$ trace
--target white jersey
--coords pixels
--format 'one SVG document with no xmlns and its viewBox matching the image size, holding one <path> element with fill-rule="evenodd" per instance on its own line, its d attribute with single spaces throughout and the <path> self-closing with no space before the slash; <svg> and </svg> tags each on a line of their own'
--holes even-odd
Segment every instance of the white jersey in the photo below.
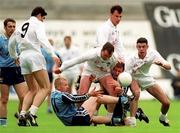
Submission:
<svg viewBox="0 0 180 133">
<path fill-rule="evenodd" d="M 149 77 L 150 77 L 149 71 L 151 66 L 155 61 L 159 61 L 164 64 L 164 63 L 168 62 L 155 50 L 151 50 L 147 52 L 147 54 L 144 59 L 140 59 L 137 54 L 133 56 L 128 59 L 127 58 L 126 68 L 125 67 L 126 71 L 127 71 L 131 73 L 134 79 Z"/>
<path fill-rule="evenodd" d="M 41 53 L 41 45 L 50 55 L 55 56 L 54 50 L 52 46 L 50 44 L 46 36 L 45 32 L 45 28 L 43 22 L 39 21 L 36 17 L 32 16 L 29 20 L 25 21 L 21 26 L 16 29 L 16 30 L 10 38 L 9 45 L 9 52 L 11 57 L 16 58 L 17 58 L 17 52 L 16 54 L 15 48 L 16 42 L 19 44 L 18 47 L 21 53 L 28 50 L 28 51 Z"/>
<path fill-rule="evenodd" d="M 125 60 L 124 49 L 123 45 L 120 39 L 119 32 L 117 29 L 117 27 L 113 25 L 110 19 L 107 20 L 107 21 L 98 28 L 96 35 L 96 43 L 95 47 L 101 47 L 107 42 L 109 42 L 114 45 L 115 49 L 115 53 L 119 59 L 124 60 Z"/>
<path fill-rule="evenodd" d="M 87 52 L 81 56 L 78 57 L 68 61 L 63 62 L 63 63 L 60 69 L 62 71 L 74 65 L 79 64 L 85 62 L 85 64 L 82 75 L 90 74 L 91 75 L 96 76 L 96 78 L 99 78 L 107 74 L 110 74 L 111 69 L 114 67 L 117 62 L 117 61 L 113 55 L 110 59 L 106 60 L 103 60 L 100 55 L 101 51 L 101 49 L 97 48 L 95 49 L 93 49 Z"/>
</svg>

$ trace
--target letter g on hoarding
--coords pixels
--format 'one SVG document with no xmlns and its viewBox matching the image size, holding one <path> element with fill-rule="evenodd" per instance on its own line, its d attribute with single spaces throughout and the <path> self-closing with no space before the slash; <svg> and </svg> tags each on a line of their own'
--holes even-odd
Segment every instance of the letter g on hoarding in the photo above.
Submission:
<svg viewBox="0 0 180 133">
<path fill-rule="evenodd" d="M 154 17 L 157 23 L 162 27 L 168 28 L 173 26 L 176 27 L 180 27 L 180 9 L 169 9 L 168 7 L 164 6 L 157 6 L 156 8 L 155 6 L 154 13 Z"/>
</svg>

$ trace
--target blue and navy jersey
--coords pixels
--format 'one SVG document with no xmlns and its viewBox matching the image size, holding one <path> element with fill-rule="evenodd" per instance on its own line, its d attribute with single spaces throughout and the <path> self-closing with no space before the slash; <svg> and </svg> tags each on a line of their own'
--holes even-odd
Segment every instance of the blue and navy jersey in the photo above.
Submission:
<svg viewBox="0 0 180 133">
<path fill-rule="evenodd" d="M 9 39 L 3 34 L 0 34 L 0 67 L 16 67 L 16 65 L 13 58 L 10 57 L 8 50 L 8 43 Z"/>
<path fill-rule="evenodd" d="M 74 115 L 75 117 L 78 108 L 76 107 L 75 103 L 82 102 L 88 99 L 90 97 L 87 95 L 81 95 L 83 96 L 73 95 L 65 92 L 61 92 L 57 90 L 56 90 L 51 93 L 51 103 L 54 111 L 57 116 L 63 123 L 63 124 L 68 126 L 72 125 L 72 120 Z"/>
</svg>

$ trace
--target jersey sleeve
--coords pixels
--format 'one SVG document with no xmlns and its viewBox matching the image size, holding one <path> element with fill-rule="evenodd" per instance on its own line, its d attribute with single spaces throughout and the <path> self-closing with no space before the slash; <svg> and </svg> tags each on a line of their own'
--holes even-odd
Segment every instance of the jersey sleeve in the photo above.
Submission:
<svg viewBox="0 0 180 133">
<path fill-rule="evenodd" d="M 125 71 L 131 74 L 132 74 L 133 70 L 134 69 L 136 68 L 133 68 L 134 63 L 133 56 L 131 57 L 126 58 L 125 63 Z"/>
<path fill-rule="evenodd" d="M 61 71 L 63 71 L 77 64 L 80 64 L 93 58 L 97 55 L 97 49 L 92 49 L 94 50 L 91 50 L 86 53 L 82 55 L 77 57 L 70 60 L 64 61 L 62 64 L 61 69 L 60 67 Z"/>
<path fill-rule="evenodd" d="M 87 94 L 83 95 L 74 95 L 67 93 L 63 93 L 62 97 L 62 101 L 65 103 L 76 103 L 83 102 L 89 98 L 89 96 Z"/>
<path fill-rule="evenodd" d="M 17 59 L 18 57 L 17 51 L 16 48 L 17 41 L 16 40 L 16 32 L 14 32 L 9 39 L 8 45 L 8 49 L 9 53 L 12 58 Z"/>
<path fill-rule="evenodd" d="M 162 57 L 158 51 L 154 50 L 152 51 L 153 55 L 153 62 L 158 61 L 159 61 L 164 64 L 168 62 Z"/>
</svg>

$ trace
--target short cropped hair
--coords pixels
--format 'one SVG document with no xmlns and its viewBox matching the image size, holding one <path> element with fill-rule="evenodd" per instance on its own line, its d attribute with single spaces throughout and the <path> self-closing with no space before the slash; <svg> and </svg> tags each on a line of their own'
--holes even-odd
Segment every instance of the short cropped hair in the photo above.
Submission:
<svg viewBox="0 0 180 133">
<path fill-rule="evenodd" d="M 103 45 L 102 50 L 103 51 L 107 50 L 109 54 L 112 54 L 114 51 L 114 47 L 111 43 L 107 42 Z"/>
<path fill-rule="evenodd" d="M 123 62 L 116 62 L 118 63 L 114 66 L 116 67 L 123 68 L 123 72 L 124 71 L 125 65 Z"/>
<path fill-rule="evenodd" d="M 146 38 L 142 37 L 141 36 L 138 40 L 137 38 L 137 43 L 144 43 L 148 44 L 148 42 Z"/>
<path fill-rule="evenodd" d="M 119 5 L 115 5 L 111 7 L 110 12 L 112 14 L 117 10 L 120 15 L 123 11 L 122 7 Z"/>
<path fill-rule="evenodd" d="M 54 82 L 54 87 L 57 89 L 62 83 L 62 81 L 66 80 L 64 77 L 60 76 L 56 78 Z"/>
<path fill-rule="evenodd" d="M 66 39 L 69 39 L 71 42 L 71 36 L 66 36 L 65 35 L 64 40 Z"/>
<path fill-rule="evenodd" d="M 16 21 L 12 18 L 6 18 L 4 21 L 4 27 L 6 27 L 8 22 L 11 22 L 16 23 Z"/>
<path fill-rule="evenodd" d="M 35 7 L 32 11 L 31 16 L 38 16 L 36 15 L 41 14 L 41 16 L 46 16 L 47 14 L 44 8 L 40 7 Z"/>
</svg>

